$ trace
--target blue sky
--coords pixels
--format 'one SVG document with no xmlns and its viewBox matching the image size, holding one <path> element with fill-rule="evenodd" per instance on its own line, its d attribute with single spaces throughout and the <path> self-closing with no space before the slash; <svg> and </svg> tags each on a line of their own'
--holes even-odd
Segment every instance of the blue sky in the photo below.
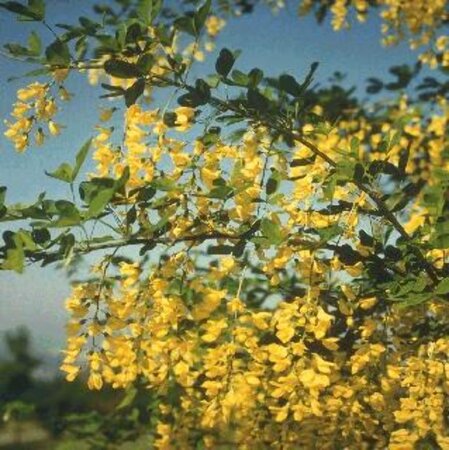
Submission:
<svg viewBox="0 0 449 450">
<path fill-rule="evenodd" d="M 385 76 L 390 65 L 415 62 L 416 55 L 408 50 L 407 45 L 386 49 L 380 45 L 380 21 L 373 13 L 366 24 L 353 24 L 352 29 L 338 32 L 333 31 L 328 23 L 318 26 L 313 17 L 297 18 L 295 1 L 277 15 L 271 14 L 267 8 L 259 7 L 254 13 L 231 21 L 219 37 L 216 49 L 205 63 L 197 65 L 192 74 L 204 75 L 212 72 L 217 53 L 221 47 L 243 50 L 235 67 L 245 71 L 258 66 L 268 75 L 277 75 L 284 72 L 292 73 L 299 79 L 306 74 L 311 63 L 317 60 L 320 64 L 316 79 L 323 82 L 337 70 L 347 74 L 346 85 L 364 86 L 365 79 L 371 76 Z M 76 93 L 74 100 L 64 105 L 64 111 L 58 115 L 58 121 L 67 126 L 62 136 L 50 140 L 44 148 L 31 148 L 24 154 L 17 154 L 10 143 L 3 137 L 4 125 L 0 124 L 0 185 L 8 186 L 8 201 L 32 201 L 39 192 L 46 191 L 50 197 L 68 193 L 65 186 L 45 176 L 44 171 L 55 169 L 62 161 L 72 161 L 77 150 L 87 138 L 96 121 L 99 90 L 89 86 L 84 78 L 77 76 L 68 85 L 70 91 Z M 35 339 L 35 346 L 42 352 L 56 353 L 63 344 L 65 315 L 63 305 L 69 290 L 69 281 L 64 272 L 49 268 L 29 267 L 23 275 L 0 271 L 0 333 L 21 324 L 29 327 Z M 16 90 L 28 81 L 22 80 L 7 83 L 7 78 L 31 70 L 31 66 L 6 59 L 0 55 L 0 115 L 3 119 L 8 117 Z M 49 0 L 48 5 L 50 23 L 71 22 L 73 17 L 88 15 L 92 1 L 66 0 Z M 24 42 L 31 28 L 28 24 L 15 23 L 9 14 L 2 12 L 0 16 L 0 44 L 13 41 Z M 50 33 L 42 27 L 38 30 L 44 42 L 52 41 Z M 0 225 L 0 233 L 7 228 Z M 363 88 L 357 91 L 363 97 Z"/>
</svg>

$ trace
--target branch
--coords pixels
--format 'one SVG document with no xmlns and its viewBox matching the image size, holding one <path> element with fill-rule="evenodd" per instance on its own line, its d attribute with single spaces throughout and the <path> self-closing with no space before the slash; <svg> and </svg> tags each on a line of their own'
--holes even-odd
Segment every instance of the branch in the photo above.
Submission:
<svg viewBox="0 0 449 450">
<path fill-rule="evenodd" d="M 83 241 L 81 242 L 73 248 L 73 253 L 77 255 L 81 255 L 97 251 L 113 248 L 119 248 L 137 245 L 156 245 L 160 244 L 167 245 L 174 245 L 183 242 L 193 242 L 197 241 L 202 242 L 208 240 L 220 239 L 237 240 L 242 238 L 238 235 L 234 235 L 218 232 L 214 232 L 210 233 L 207 233 L 182 237 L 174 239 L 164 238 L 152 238 L 136 237 L 128 239 L 120 239 L 102 243 L 95 244 L 91 244 L 87 241 Z M 35 261 L 54 262 L 64 259 L 64 255 L 58 252 L 49 253 L 43 252 L 33 252 L 28 256 Z"/>
<path fill-rule="evenodd" d="M 435 285 L 439 282 L 438 276 L 435 269 L 432 264 L 429 263 L 419 248 L 413 245 L 413 240 L 396 217 L 381 198 L 379 193 L 371 189 L 367 186 L 359 181 L 352 179 L 350 181 L 362 191 L 365 192 L 376 205 L 379 211 L 384 218 L 390 222 L 403 239 L 410 243 L 413 251 L 423 266 L 427 274 Z M 335 161 L 321 151 L 312 143 L 306 140 L 300 135 L 294 132 L 277 129 L 277 131 L 287 134 L 293 139 L 299 142 L 311 150 L 315 154 L 324 160 L 333 167 L 337 166 Z M 274 128 L 276 127 L 269 124 L 267 125 Z"/>
</svg>

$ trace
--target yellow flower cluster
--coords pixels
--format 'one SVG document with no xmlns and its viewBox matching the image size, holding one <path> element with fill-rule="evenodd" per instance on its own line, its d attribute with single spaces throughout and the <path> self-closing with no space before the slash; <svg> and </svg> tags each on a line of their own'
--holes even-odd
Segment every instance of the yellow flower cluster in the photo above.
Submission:
<svg viewBox="0 0 449 450">
<path fill-rule="evenodd" d="M 51 95 L 49 84 L 43 84 L 38 82 L 34 82 L 26 87 L 18 90 L 17 95 L 17 100 L 11 113 L 15 120 L 14 123 L 5 119 L 5 123 L 8 128 L 4 135 L 13 142 L 17 151 L 23 152 L 30 143 L 30 135 L 34 128 L 42 122 L 46 124 L 48 131 L 51 135 L 59 135 L 61 126 L 54 122 L 53 118 L 58 109 L 55 100 Z M 43 145 L 46 135 L 42 126 L 38 126 L 34 134 L 34 141 L 36 145 Z"/>
<path fill-rule="evenodd" d="M 307 14 L 315 7 L 328 7 L 332 15 L 332 26 L 336 31 L 349 26 L 351 15 L 354 11 L 358 21 L 365 22 L 370 7 L 374 6 L 380 9 L 380 15 L 383 21 L 382 25 L 383 41 L 384 45 L 395 45 L 404 38 L 408 38 L 410 46 L 413 50 L 424 46 L 425 51 L 419 56 L 420 60 L 434 68 L 441 64 L 444 68 L 449 66 L 449 37 L 439 33 L 448 18 L 447 5 L 447 0 L 379 0 L 373 3 L 366 0 L 336 0 L 330 3 L 326 0 L 301 0 L 299 8 L 300 14 Z"/>
<path fill-rule="evenodd" d="M 195 435 L 201 431 L 204 447 L 213 449 L 225 442 L 243 449 L 279 446 L 286 448 L 335 448 L 336 443 L 346 448 L 363 448 L 368 441 L 376 442 L 379 448 L 406 449 L 432 433 L 441 448 L 446 448 L 449 440 L 444 418 L 449 390 L 448 338 L 441 338 L 414 348 L 396 338 L 408 327 L 412 328 L 425 318 L 425 308 L 408 310 L 409 322 L 404 324 L 402 311 L 393 308 L 386 317 L 385 328 L 363 334 L 367 318 L 354 312 L 369 309 L 374 314 L 375 299 L 356 299 L 338 311 L 319 300 L 319 290 L 310 290 L 307 295 L 284 300 L 272 309 L 254 311 L 219 285 L 239 264 L 231 257 L 220 258 L 220 266 L 199 281 L 189 270 L 190 259 L 184 252 L 172 255 L 163 266 L 146 277 L 138 264 L 122 263 L 119 268 L 120 286 L 117 291 L 106 290 L 98 299 L 98 284 L 77 285 L 66 304 L 72 316 L 63 369 L 71 381 L 79 374 L 79 357 L 82 350 L 90 350 L 85 359 L 89 372 L 88 387 L 99 390 L 105 383 L 117 388 L 127 388 L 139 377 L 145 379 L 149 388 L 162 394 L 176 388 L 179 398 L 175 405 L 160 402 L 154 447 L 159 449 L 182 448 L 195 448 Z M 191 303 L 185 301 L 167 280 L 183 271 L 187 273 L 183 290 L 190 292 Z M 339 324 L 346 314 L 354 314 L 353 333 L 343 334 Z M 441 305 L 434 313 L 447 322 L 448 305 Z M 384 336 L 396 337 L 393 351 Z M 98 332 L 92 333 L 93 322 L 101 324 Z"/>
<path fill-rule="evenodd" d="M 221 118 L 187 106 L 143 107 L 152 94 L 152 84 L 169 84 L 164 77 L 176 64 L 184 68 L 174 77 L 173 98 L 178 95 L 193 60 L 204 58 L 201 40 L 190 42 L 180 51 L 159 41 L 160 29 L 150 28 L 151 40 L 141 45 L 154 64 L 144 73 L 138 71 L 122 78 L 108 77 L 109 84 L 127 89 L 142 82 L 143 100 L 125 109 L 122 128 L 115 125 L 116 108 L 103 107 L 92 143 L 97 177 L 117 178 L 129 171 L 129 177 L 97 221 L 117 234 L 97 240 L 105 248 L 117 247 L 92 271 L 89 281 L 75 284 L 65 306 L 70 316 L 67 326 L 67 343 L 61 368 L 69 382 L 85 374 L 89 389 L 126 389 L 143 382 L 155 397 L 153 444 L 158 450 L 199 448 L 282 449 L 384 448 L 406 450 L 432 442 L 449 449 L 446 418 L 449 407 L 449 340 L 444 333 L 432 333 L 435 324 L 447 331 L 449 307 L 442 294 L 429 294 L 426 272 L 408 285 L 420 255 L 440 270 L 448 263 L 447 244 L 430 232 L 442 223 L 449 165 L 447 145 L 449 106 L 444 98 L 425 111 L 410 104 L 404 95 L 394 104 L 377 105 L 382 114 L 342 113 L 338 122 L 325 119 L 322 107 L 314 107 L 288 143 L 272 134 L 264 114 L 252 116 L 249 108 L 234 106 L 229 110 L 248 115 L 247 127 L 230 139 L 216 125 Z M 352 9 L 363 22 L 372 4 L 380 7 L 386 44 L 392 44 L 408 33 L 413 47 L 430 47 L 422 59 L 432 65 L 449 63 L 449 39 L 436 31 L 446 20 L 446 1 L 354 0 L 320 1 L 302 0 L 302 13 L 319 4 L 330 8 L 334 29 L 346 27 Z M 58 110 L 49 84 L 33 83 L 20 91 L 5 135 L 23 152 L 35 127 L 43 121 L 52 135 L 60 134 L 60 126 L 52 120 Z M 104 56 L 84 66 L 92 83 L 107 75 L 103 65 L 111 56 Z M 226 22 L 213 14 L 204 22 L 208 40 L 217 36 Z M 139 262 L 120 256 L 119 249 L 128 242 L 143 245 Z M 59 69 L 52 74 L 56 83 L 63 82 L 69 70 Z M 410 252 L 415 243 L 425 243 L 425 255 Z M 192 133 L 204 126 L 203 133 L 187 142 L 182 133 Z M 42 126 L 34 133 L 37 145 L 45 140 Z M 125 56 L 125 68 L 138 61 L 138 56 Z M 411 306 L 404 310 L 393 301 L 410 300 Z M 79 217 L 89 225 L 85 204 Z M 67 100 L 71 95 L 60 86 L 60 97 Z M 269 5 L 285 6 L 283 1 L 268 1 Z M 403 237 L 398 242 L 392 223 Z M 421 339 L 422 330 L 430 330 L 426 339 Z M 212 50 L 212 40 L 203 47 Z"/>
<path fill-rule="evenodd" d="M 449 439 L 444 420 L 449 390 L 448 340 L 440 337 L 423 342 L 414 337 L 414 331 L 429 320 L 447 324 L 448 306 L 437 300 L 403 310 L 375 296 L 367 295 L 350 281 L 362 276 L 364 265 L 318 247 L 316 238 L 306 236 L 309 228 L 326 233 L 334 228 L 365 259 L 373 254 L 373 244 L 360 240 L 359 231 L 367 224 L 358 211 L 375 209 L 374 203 L 354 186 L 333 185 L 331 200 L 350 202 L 350 209 L 333 213 L 316 207 L 329 201 L 324 184 L 330 169 L 298 141 L 290 154 L 275 152 L 263 126 L 247 130 L 239 143 L 230 145 L 218 139 L 210 145 L 198 140 L 189 145 L 170 135 L 190 128 L 195 115 L 194 109 L 179 107 L 172 132 L 159 113 L 134 105 L 126 111 L 123 148 L 113 150 L 111 129 L 101 127 L 94 142 L 99 173 L 118 175 L 127 165 L 132 173 L 126 189 L 131 190 L 161 178 L 172 184 L 157 201 L 164 206 L 146 217 L 142 210 L 137 221 L 150 240 L 159 223 L 170 224 L 164 236 L 180 245 L 196 235 L 218 234 L 217 243 L 227 245 L 262 213 L 261 233 L 273 233 L 278 245 L 255 248 L 249 243 L 247 263 L 235 255 L 220 256 L 209 260 L 196 257 L 189 247 L 168 246 L 158 264 L 150 263 L 150 271 L 136 263 L 122 262 L 110 279 L 120 279 L 116 287 L 101 280 L 75 286 L 66 306 L 71 315 L 68 325 L 68 342 L 62 369 L 72 381 L 85 365 L 89 373 L 87 384 L 92 390 L 108 385 L 121 390 L 142 379 L 159 399 L 154 448 L 195 448 L 199 438 L 206 449 L 228 444 L 238 448 L 365 448 L 371 441 L 379 448 L 408 449 L 431 437 L 444 449 Z M 449 170 L 449 161 L 445 152 L 447 105 L 444 100 L 427 119 L 404 98 L 389 109 L 388 120 L 369 122 L 363 117 L 343 120 L 336 127 L 304 125 L 309 138 L 344 170 L 348 161 L 377 161 L 399 165 L 405 148 L 410 154 L 404 168 L 410 180 L 426 179 L 430 189 L 438 184 L 438 173 Z M 435 220 L 427 208 L 424 195 L 415 196 L 409 208 L 420 213 L 404 225 L 411 234 L 424 221 Z M 246 284 L 247 265 L 257 269 L 257 289 L 268 297 L 265 303 L 252 307 Z M 444 248 L 435 248 L 426 256 L 440 268 L 447 259 Z M 274 194 L 264 190 L 269 176 L 281 180 Z M 300 280 L 300 287 L 289 289 L 292 273 Z M 199 277 L 197 269 L 204 261 L 211 266 Z M 372 229 L 383 227 L 381 220 L 370 219 Z M 406 268 L 400 260 L 394 268 L 404 274 Z M 174 404 L 166 401 L 174 391 L 178 399 Z M 306 167 L 290 163 L 310 159 Z M 403 131 L 398 131 L 393 124 L 403 122 Z"/>
<path fill-rule="evenodd" d="M 147 183 L 152 181 L 158 170 L 158 163 L 163 164 L 169 158 L 173 163 L 173 169 L 170 173 L 175 180 L 181 176 L 184 168 L 188 166 L 192 157 L 184 151 L 185 143 L 179 140 L 166 136 L 168 127 L 164 122 L 159 110 L 149 110 L 145 111 L 137 104 L 127 109 L 125 113 L 125 130 L 123 140 L 123 146 L 116 145 L 112 141 L 113 128 L 102 125 L 97 126 L 98 134 L 93 140 L 94 152 L 93 158 L 97 163 L 97 175 L 102 176 L 120 176 L 125 166 L 129 168 L 130 172 L 129 188 L 134 188 L 142 186 Z M 187 107 L 179 107 L 174 110 L 176 118 L 174 129 L 180 132 L 188 131 L 193 123 L 195 115 L 195 109 Z M 111 110 L 106 109 L 102 111 L 103 121 L 110 119 L 112 115 Z"/>
</svg>

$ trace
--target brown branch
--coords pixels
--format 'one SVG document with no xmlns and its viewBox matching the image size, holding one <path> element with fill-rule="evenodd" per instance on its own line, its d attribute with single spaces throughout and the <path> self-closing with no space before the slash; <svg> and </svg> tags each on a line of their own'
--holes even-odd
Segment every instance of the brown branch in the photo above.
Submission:
<svg viewBox="0 0 449 450">
<path fill-rule="evenodd" d="M 423 266 L 427 274 L 435 285 L 439 282 L 438 276 L 433 265 L 429 263 L 419 248 L 414 245 L 410 236 L 396 217 L 381 198 L 379 193 L 371 189 L 361 182 L 353 179 L 349 180 L 358 187 L 361 191 L 365 192 L 376 205 L 379 211 L 384 218 L 390 222 L 403 239 L 412 244 L 411 248 Z M 298 133 L 282 130 L 277 130 L 289 135 L 293 139 L 299 142 L 305 146 L 315 154 L 324 160 L 333 167 L 337 167 L 337 163 L 327 155 L 320 151 L 319 148 L 312 143 L 306 140 L 300 135 Z"/>
<path fill-rule="evenodd" d="M 136 245 L 145 245 L 152 244 L 156 245 L 160 244 L 165 245 L 174 245 L 183 242 L 203 242 L 207 240 L 223 239 L 234 240 L 239 240 L 241 236 L 218 232 L 213 232 L 211 233 L 207 233 L 180 237 L 175 239 L 163 238 L 152 238 L 136 237 L 128 239 L 117 240 L 96 244 L 91 244 L 87 241 L 83 241 L 73 248 L 73 254 L 80 255 L 97 251 L 106 250 L 111 248 L 118 249 L 124 247 Z M 64 258 L 64 256 L 58 252 L 49 253 L 43 252 L 30 252 L 29 257 L 36 261 L 44 261 L 55 262 Z"/>
</svg>

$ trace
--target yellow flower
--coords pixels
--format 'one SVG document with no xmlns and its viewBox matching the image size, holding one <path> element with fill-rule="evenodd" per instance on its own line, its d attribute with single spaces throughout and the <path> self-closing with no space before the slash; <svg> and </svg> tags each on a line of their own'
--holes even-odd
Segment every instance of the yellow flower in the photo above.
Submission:
<svg viewBox="0 0 449 450">
<path fill-rule="evenodd" d="M 219 320 L 214 320 L 216 321 L 208 320 L 204 327 L 206 332 L 201 336 L 202 340 L 208 343 L 211 343 L 217 340 L 223 330 L 227 328 L 227 319 L 223 319 Z"/>
<path fill-rule="evenodd" d="M 69 73 L 69 69 L 67 68 L 63 68 L 65 69 L 57 69 L 52 72 L 52 75 L 55 81 L 59 82 L 57 83 L 62 83 L 67 77 Z"/>
<path fill-rule="evenodd" d="M 65 379 L 70 382 L 74 381 L 78 374 L 80 370 L 80 368 L 81 367 L 70 364 L 62 364 L 60 368 L 63 371 L 67 373 Z"/>
<path fill-rule="evenodd" d="M 311 369 L 307 369 L 302 371 L 299 375 L 300 380 L 306 388 L 311 389 L 315 389 L 322 390 L 330 385 L 330 381 L 329 377 L 323 374 L 318 373 Z"/>
<path fill-rule="evenodd" d="M 333 369 L 336 367 L 335 363 L 330 362 L 323 359 L 320 355 L 316 354 L 313 354 L 313 360 L 314 366 L 318 371 L 319 372 L 325 374 L 331 374 Z"/>
<path fill-rule="evenodd" d="M 61 130 L 61 126 L 51 120 L 48 123 L 48 128 L 51 135 L 55 136 L 60 134 Z"/>
<path fill-rule="evenodd" d="M 103 108 L 101 109 L 99 117 L 102 122 L 106 122 L 110 120 L 113 114 L 116 110 L 115 106 L 111 108 Z"/>
<path fill-rule="evenodd" d="M 232 299 L 227 303 L 227 311 L 232 314 L 242 313 L 245 309 L 245 305 L 244 304 L 239 298 L 236 297 Z"/>
<path fill-rule="evenodd" d="M 98 372 L 92 371 L 88 378 L 87 384 L 89 389 L 92 390 L 99 390 L 102 388 L 103 384 L 103 380 L 101 374 Z"/>
<path fill-rule="evenodd" d="M 48 86 L 44 84 L 38 83 L 40 82 L 36 82 L 29 85 L 25 88 L 19 89 L 17 93 L 17 98 L 24 102 L 32 99 L 37 98 L 44 96 Z"/>
<path fill-rule="evenodd" d="M 377 304 L 378 300 L 376 297 L 369 297 L 371 298 L 366 298 L 359 300 L 359 305 L 361 309 L 367 310 L 371 308 L 376 304 Z"/>
<path fill-rule="evenodd" d="M 221 303 L 227 292 L 226 290 L 205 289 L 203 298 L 201 302 L 194 307 L 192 311 L 192 315 L 195 320 L 202 320 L 209 317 L 213 311 L 217 309 Z"/>
<path fill-rule="evenodd" d="M 221 30 L 225 25 L 226 23 L 224 20 L 216 16 L 212 15 L 206 19 L 206 20 L 205 24 L 207 32 L 210 36 L 215 37 Z"/>
<path fill-rule="evenodd" d="M 195 114 L 195 109 L 188 107 L 181 106 L 174 111 L 176 115 L 176 121 L 175 125 L 176 125 L 175 129 L 182 132 L 187 130 L 191 127 Z"/>
<path fill-rule="evenodd" d="M 35 141 L 38 146 L 39 146 L 43 145 L 45 137 L 44 133 L 42 129 L 43 128 L 39 128 L 36 133 L 35 136 Z"/>
<path fill-rule="evenodd" d="M 267 350 L 269 355 L 269 360 L 273 362 L 277 362 L 278 360 L 286 358 L 288 354 L 287 348 L 278 344 L 270 344 L 267 346 Z"/>
<path fill-rule="evenodd" d="M 310 329 L 314 334 L 316 339 L 320 339 L 324 338 L 326 334 L 329 329 L 334 318 L 330 315 L 325 312 L 320 306 L 316 317 L 316 321 L 315 325 Z"/>
<path fill-rule="evenodd" d="M 261 383 L 260 379 L 256 376 L 251 374 L 247 374 L 245 377 L 246 382 L 251 386 L 259 386 Z"/>
<path fill-rule="evenodd" d="M 140 267 L 138 263 L 132 263 L 120 262 L 120 274 L 123 278 L 122 284 L 125 289 L 133 285 L 138 281 L 141 271 Z"/>
<path fill-rule="evenodd" d="M 210 189 L 213 187 L 213 182 L 220 177 L 220 170 L 213 168 L 209 168 L 205 166 L 204 165 L 201 169 L 201 178 L 204 184 Z"/>
<path fill-rule="evenodd" d="M 291 340 L 295 333 L 295 328 L 291 325 L 288 323 L 279 323 L 277 327 L 278 331 L 277 330 L 276 335 L 281 341 L 281 342 L 285 344 Z"/>
</svg>

